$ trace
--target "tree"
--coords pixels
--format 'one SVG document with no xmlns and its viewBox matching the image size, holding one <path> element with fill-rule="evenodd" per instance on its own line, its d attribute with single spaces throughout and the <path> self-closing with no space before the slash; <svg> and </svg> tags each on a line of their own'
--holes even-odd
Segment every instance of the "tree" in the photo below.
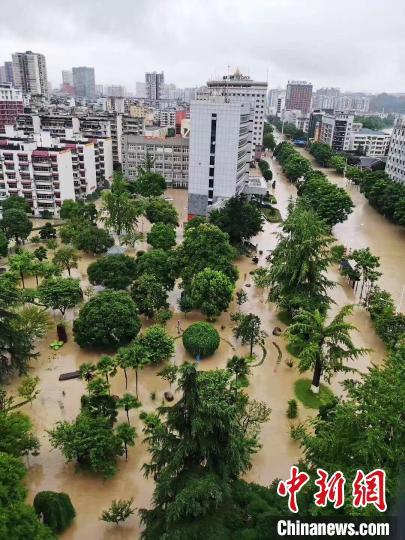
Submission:
<svg viewBox="0 0 405 540">
<path fill-rule="evenodd" d="M 116 356 L 117 365 L 124 371 L 126 386 L 126 390 L 128 386 L 127 369 L 130 368 L 135 370 L 136 378 L 136 395 L 138 398 L 138 372 L 150 363 L 150 359 L 147 351 L 143 345 L 137 340 L 136 340 L 128 346 L 120 348 Z"/>
<path fill-rule="evenodd" d="M 141 538 L 148 540 L 165 537 L 175 538 L 225 538 L 233 535 L 222 535 L 222 513 L 228 505 L 232 506 L 229 496 L 235 480 L 250 467 L 250 455 L 258 450 L 257 436 L 244 433 L 239 420 L 244 413 L 246 402 L 231 386 L 231 374 L 225 370 L 197 371 L 196 366 L 187 363 L 180 367 L 179 390 L 181 399 L 169 407 L 162 406 L 156 414 L 145 415 L 145 435 L 151 457 L 150 463 L 144 465 L 145 474 L 156 478 L 152 509 L 141 509 L 141 518 L 145 527 Z"/>
<path fill-rule="evenodd" d="M 26 494 L 26 490 L 22 483 L 22 481 L 26 474 L 26 471 L 20 459 L 6 453 L 0 452 L 0 484 L 2 489 L 0 491 L 0 507 L 3 511 L 3 507 L 25 499 Z M 2 522 L 0 518 L 0 528 L 2 524 Z"/>
<path fill-rule="evenodd" d="M 297 182 L 298 179 L 305 176 L 311 170 L 311 166 L 309 161 L 298 153 L 294 153 L 286 159 L 282 166 L 284 172 L 287 176 L 292 182 Z"/>
<path fill-rule="evenodd" d="M 175 278 L 175 267 L 176 259 L 174 253 L 165 251 L 162 249 L 153 249 L 138 255 L 137 261 L 137 277 L 140 278 L 141 276 L 146 274 L 150 276 L 154 276 L 165 288 L 167 290 L 173 289 Z"/>
<path fill-rule="evenodd" d="M 0 451 L 16 457 L 19 457 L 31 454 L 38 455 L 39 445 L 38 439 L 33 435 L 31 418 L 19 412 L 10 412 L 0 411 L 0 431 L 2 435 L 0 439 Z"/>
<path fill-rule="evenodd" d="M 242 289 L 240 289 L 240 290 L 236 292 L 236 302 L 239 307 L 248 300 L 248 297 L 246 292 Z"/>
<path fill-rule="evenodd" d="M 373 255 L 368 247 L 367 248 L 355 250 L 351 254 L 350 258 L 356 261 L 356 270 L 358 270 L 361 276 L 362 284 L 360 294 L 360 300 L 363 295 L 364 286 L 367 285 L 369 286 L 376 282 L 381 273 L 377 270 L 380 266 L 379 257 Z"/>
<path fill-rule="evenodd" d="M 189 228 L 185 231 L 184 240 L 177 250 L 177 261 L 179 272 L 183 282 L 183 286 L 186 290 L 190 287 L 193 277 L 206 268 L 223 272 L 233 282 L 237 280 L 238 273 L 232 262 L 236 255 L 236 250 L 229 244 L 229 235 L 221 230 L 216 225 L 205 223 L 198 226 Z"/>
<path fill-rule="evenodd" d="M 127 519 L 134 513 L 134 509 L 132 508 L 133 498 L 127 500 L 113 500 L 111 505 L 109 509 L 102 512 L 100 519 L 106 522 L 110 523 L 114 523 L 117 525 L 121 522 L 123 522 Z"/>
<path fill-rule="evenodd" d="M 87 227 L 82 227 L 78 230 L 73 242 L 76 248 L 92 254 L 97 255 L 104 253 L 111 247 L 114 245 L 114 240 L 108 233 L 106 230 L 98 228 L 95 226 L 85 226 Z"/>
<path fill-rule="evenodd" d="M 169 224 L 159 222 L 152 225 L 151 231 L 147 235 L 147 240 L 150 245 L 154 248 L 160 248 L 166 250 L 170 249 L 176 245 L 176 232 L 173 226 Z"/>
<path fill-rule="evenodd" d="M 145 273 L 140 276 L 133 284 L 131 291 L 131 295 L 138 309 L 139 313 L 143 314 L 150 318 L 152 318 L 160 309 L 168 307 L 167 298 L 167 292 L 163 284 L 158 279 L 156 276 Z"/>
<path fill-rule="evenodd" d="M 62 246 L 55 252 L 53 260 L 54 264 L 62 270 L 67 270 L 70 277 L 72 268 L 77 268 L 78 264 L 78 254 L 76 250 L 71 246 Z"/>
<path fill-rule="evenodd" d="M 11 324 L 17 335 L 24 336 L 32 343 L 44 337 L 51 326 L 49 316 L 44 309 L 34 305 L 25 305 L 17 310 L 17 315 Z"/>
<path fill-rule="evenodd" d="M 145 172 L 139 176 L 134 183 L 134 191 L 144 197 L 157 197 L 163 194 L 166 188 L 166 184 L 165 180 L 163 176 L 157 173 L 148 171 L 150 172 Z"/>
<path fill-rule="evenodd" d="M 18 273 L 22 283 L 24 289 L 25 287 L 25 278 L 33 274 L 34 257 L 32 253 L 28 251 L 21 251 L 20 253 L 13 255 L 9 257 L 9 266 L 11 271 Z"/>
<path fill-rule="evenodd" d="M 26 240 L 31 232 L 33 226 L 29 218 L 24 211 L 16 208 L 16 209 L 3 210 L 3 216 L 0 225 L 7 239 L 14 239 L 16 244 L 18 245 Z"/>
<path fill-rule="evenodd" d="M 231 359 L 227 361 L 227 370 L 235 376 L 235 393 L 239 387 L 248 385 L 248 376 L 250 372 L 249 362 L 245 358 L 234 355 Z"/>
<path fill-rule="evenodd" d="M 269 132 L 270 133 L 265 133 L 263 136 L 263 147 L 270 150 L 274 150 L 274 149 L 276 146 L 276 144 L 273 133 Z"/>
<path fill-rule="evenodd" d="M 6 257 L 8 253 L 8 240 L 5 234 L 0 229 L 0 257 Z"/>
<path fill-rule="evenodd" d="M 182 336 L 183 345 L 188 352 L 194 357 L 198 357 L 203 358 L 212 355 L 218 348 L 220 344 L 220 337 L 218 332 L 211 324 L 201 321 L 190 325 L 185 331 Z"/>
<path fill-rule="evenodd" d="M 31 208 L 27 201 L 24 197 L 18 196 L 11 196 L 1 202 L 3 213 L 7 211 L 16 209 L 24 212 L 25 213 L 31 213 Z"/>
<path fill-rule="evenodd" d="M 86 221 L 94 225 L 95 225 L 97 218 L 98 213 L 96 207 L 94 203 L 85 203 L 77 201 L 69 200 L 64 200 L 61 207 L 60 214 L 61 219 L 77 220 Z"/>
<path fill-rule="evenodd" d="M 344 306 L 330 323 L 326 324 L 327 315 L 316 310 L 312 312 L 304 310 L 299 311 L 287 332 L 289 343 L 298 351 L 299 367 L 300 373 L 314 368 L 311 390 L 315 393 L 319 393 L 321 374 L 329 382 L 332 374 L 338 372 L 354 371 L 343 363 L 348 360 L 355 360 L 368 350 L 355 347 L 349 333 L 356 328 L 344 319 L 352 313 L 353 306 Z"/>
<path fill-rule="evenodd" d="M 231 302 L 234 288 L 232 281 L 222 271 L 213 270 L 206 268 L 195 276 L 192 282 L 190 291 L 192 300 L 194 307 L 198 309 L 211 320 L 219 316 L 221 312 L 226 310 Z"/>
<path fill-rule="evenodd" d="M 117 426 L 116 431 L 116 435 L 123 445 L 126 459 L 128 462 L 128 446 L 134 446 L 135 444 L 136 432 L 135 428 L 129 425 L 129 423 L 122 423 Z"/>
<path fill-rule="evenodd" d="M 100 473 L 106 478 L 113 476 L 117 470 L 116 461 L 117 456 L 122 454 L 122 443 L 114 431 L 112 427 L 110 419 L 100 415 L 92 416 L 82 412 L 77 417 L 73 422 L 58 422 L 54 428 L 48 431 L 52 448 L 59 448 L 68 462 L 75 460 L 83 467 L 88 468 L 91 472 Z"/>
<path fill-rule="evenodd" d="M 164 367 L 158 374 L 161 378 L 169 382 L 170 388 L 171 389 L 173 383 L 176 381 L 179 370 L 178 366 L 169 362 Z"/>
<path fill-rule="evenodd" d="M 301 205 L 290 205 L 288 218 L 284 221 L 278 243 L 272 254 L 271 265 L 268 275 L 268 283 L 270 287 L 269 300 L 277 303 L 280 308 L 284 309 L 291 315 L 298 309 L 303 308 L 308 310 L 319 309 L 324 312 L 327 308 L 330 302 L 328 290 L 333 284 L 325 274 L 332 260 L 330 252 L 330 247 L 334 240 L 328 233 L 324 225 L 314 213 Z"/>
<path fill-rule="evenodd" d="M 118 407 L 124 409 L 126 413 L 128 425 L 130 425 L 129 415 L 129 411 L 133 409 L 140 408 L 141 404 L 137 397 L 133 396 L 133 395 L 128 393 L 124 393 L 124 394 L 117 402 Z M 136 367 L 133 368 L 137 370 L 140 366 Z M 137 392 L 137 388 L 136 386 L 136 390 Z"/>
<path fill-rule="evenodd" d="M 96 369 L 100 374 L 105 376 L 108 387 L 110 385 L 109 378 L 111 376 L 115 376 L 117 371 L 117 366 L 114 358 L 107 355 L 102 355 L 97 365 Z"/>
<path fill-rule="evenodd" d="M 210 222 L 217 226 L 229 235 L 229 238 L 232 245 L 240 245 L 243 241 L 247 240 L 256 235 L 263 230 L 264 217 L 260 211 L 253 203 L 249 202 L 245 195 L 240 195 L 228 199 L 224 206 L 220 209 L 213 210 L 210 214 Z"/>
<path fill-rule="evenodd" d="M 331 183 L 322 173 L 316 171 L 311 174 L 307 175 L 306 179 L 298 189 L 298 193 L 310 206 L 327 225 L 331 227 L 346 220 L 353 208 L 353 203 L 350 197 L 345 190 Z"/>
<path fill-rule="evenodd" d="M 92 379 L 96 370 L 96 366 L 94 364 L 88 363 L 82 363 L 79 367 L 79 375 L 80 379 L 85 381 L 88 382 Z"/>
<path fill-rule="evenodd" d="M 41 262 L 47 258 L 47 249 L 43 246 L 39 246 L 39 247 L 35 249 L 33 253 L 36 259 Z"/>
<path fill-rule="evenodd" d="M 80 347 L 89 348 L 103 348 L 116 349 L 130 342 L 139 332 L 141 325 L 136 311 L 136 307 L 132 299 L 126 292 L 120 291 L 105 291 L 96 295 L 92 298 L 81 308 L 78 318 L 74 320 L 73 327 L 73 331 L 76 341 Z"/>
<path fill-rule="evenodd" d="M 403 414 L 403 405 L 405 398 L 405 347 L 401 344 L 379 367 L 371 366 L 367 372 L 360 374 L 360 381 L 345 381 L 344 385 L 346 392 L 345 399 L 334 403 L 333 410 L 326 416 L 317 415 L 308 427 L 302 427 L 297 436 L 302 446 L 307 470 L 314 476 L 318 467 L 327 470 L 340 470 L 344 474 L 347 484 L 351 485 L 358 469 L 370 471 L 377 468 L 383 469 L 386 474 L 386 495 L 389 515 L 397 503 L 402 479 L 398 473 L 401 469 L 405 457 L 403 441 L 405 437 L 405 424 Z M 349 507 L 345 510 L 351 514 L 370 515 L 370 508 L 355 510 Z M 313 514 L 317 512 L 312 500 Z"/>
<path fill-rule="evenodd" d="M 38 517 L 42 518 L 43 523 L 49 527 L 54 533 L 60 533 L 69 527 L 75 517 L 76 513 L 69 496 L 65 493 L 59 493 L 51 491 L 42 491 L 37 493 L 33 501 L 33 505 Z"/>
<path fill-rule="evenodd" d="M 167 224 L 172 225 L 176 228 L 179 224 L 177 211 L 174 206 L 168 201 L 164 199 L 160 198 L 151 198 L 147 204 L 145 209 L 145 213 L 148 220 L 152 223 L 156 223 L 158 222 Z"/>
<path fill-rule="evenodd" d="M 314 142 L 310 147 L 310 153 L 314 156 L 316 160 L 321 166 L 326 167 L 329 165 L 331 159 L 334 155 L 334 151 L 332 149 L 329 145 L 324 143 Z"/>
<path fill-rule="evenodd" d="M 103 204 L 101 214 L 103 220 L 107 227 L 112 228 L 119 237 L 124 233 L 129 234 L 135 230 L 138 218 L 142 214 L 143 208 L 139 201 L 132 199 L 127 187 L 127 185 L 121 174 L 116 173 L 114 176 L 112 186 L 110 191 L 104 191 L 102 195 Z"/>
<path fill-rule="evenodd" d="M 56 540 L 56 537 L 49 528 L 40 522 L 33 508 L 21 501 L 7 506 L 2 511 L 0 518 L 0 530 L 4 539 L 25 540 L 29 538 L 31 540 Z"/>
<path fill-rule="evenodd" d="M 330 166 L 333 167 L 338 174 L 343 174 L 344 171 L 346 167 L 346 158 L 342 156 L 336 155 L 335 155 L 330 158 L 329 163 Z"/>
<path fill-rule="evenodd" d="M 80 286 L 80 280 L 71 278 L 51 278 L 43 281 L 38 289 L 39 299 L 47 308 L 59 310 L 64 317 L 67 309 L 71 309 L 80 303 L 83 298 L 83 293 Z"/>
<path fill-rule="evenodd" d="M 253 349 L 256 344 L 263 344 L 265 335 L 261 328 L 261 322 L 260 317 L 251 313 L 247 314 L 237 313 L 231 317 L 233 321 L 237 323 L 233 330 L 235 337 L 241 339 L 243 345 L 249 344 L 250 348 L 250 356 L 253 356 Z"/>
<path fill-rule="evenodd" d="M 153 325 L 147 329 L 139 338 L 139 343 L 145 348 L 147 356 L 151 364 L 155 365 L 161 362 L 169 360 L 174 354 L 174 339 L 166 333 L 166 331 L 159 325 Z"/>
<path fill-rule="evenodd" d="M 134 281 L 136 274 L 136 263 L 134 259 L 124 254 L 118 254 L 116 255 L 108 255 L 90 264 L 87 270 L 90 283 L 94 285 L 101 285 L 107 288 L 114 289 L 125 289 Z"/>
<path fill-rule="evenodd" d="M 27 376 L 22 379 L 20 386 L 18 388 L 18 394 L 24 401 L 24 403 L 32 403 L 32 401 L 36 399 L 40 392 L 41 391 L 37 388 L 40 380 L 39 377 L 33 377 Z"/>
<path fill-rule="evenodd" d="M 46 222 L 45 225 L 42 226 L 39 231 L 39 235 L 42 240 L 56 239 L 57 235 L 56 228 L 54 228 L 50 222 Z"/>
</svg>

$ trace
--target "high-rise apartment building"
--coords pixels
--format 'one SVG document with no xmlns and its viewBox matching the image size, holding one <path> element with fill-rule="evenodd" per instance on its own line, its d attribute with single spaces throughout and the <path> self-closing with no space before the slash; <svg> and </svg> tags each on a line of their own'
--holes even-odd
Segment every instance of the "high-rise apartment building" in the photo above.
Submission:
<svg viewBox="0 0 405 540">
<path fill-rule="evenodd" d="M 111 85 L 106 87 L 106 91 L 105 93 L 107 97 L 125 97 L 126 95 L 126 90 L 124 86 L 118 85 Z"/>
<path fill-rule="evenodd" d="M 268 106 L 270 114 L 272 114 L 279 117 L 284 108 L 285 104 L 285 97 L 286 91 L 281 89 L 271 89 L 268 94 Z"/>
<path fill-rule="evenodd" d="M 136 89 L 135 94 L 136 92 L 136 97 L 141 98 L 146 98 L 146 83 L 144 82 L 136 82 Z"/>
<path fill-rule="evenodd" d="M 7 61 L 1 66 L 0 67 L 0 83 L 9 83 L 14 86 L 13 66 L 11 61 Z"/>
<path fill-rule="evenodd" d="M 207 100 L 192 101 L 190 113 L 190 151 L 188 205 L 189 219 L 196 215 L 206 215 L 209 210 L 221 204 L 225 200 L 242 192 L 248 180 L 251 143 L 252 121 L 252 111 L 249 103 L 237 101 L 231 102 L 221 95 Z"/>
<path fill-rule="evenodd" d="M 352 128 L 354 120 L 354 116 L 349 114 L 341 113 L 337 113 L 335 114 L 324 114 L 322 117 L 319 135 L 319 141 L 329 145 L 335 152 L 343 151 L 347 151 L 350 149 Z"/>
<path fill-rule="evenodd" d="M 72 70 L 62 70 L 62 84 L 65 85 L 72 85 L 73 87 L 73 77 Z"/>
<path fill-rule="evenodd" d="M 249 103 L 253 113 L 252 135 L 251 140 L 250 159 L 253 160 L 255 156 L 256 147 L 261 148 L 265 116 L 267 86 L 267 82 L 254 81 L 248 76 L 242 75 L 238 70 L 233 74 L 224 76 L 219 80 L 212 80 L 207 82 L 208 92 L 208 96 L 218 94 L 225 96 L 228 101 L 233 102 Z M 204 91 L 198 94 L 198 97 L 204 97 Z"/>
<path fill-rule="evenodd" d="M 14 125 L 17 116 L 22 114 L 24 110 L 22 90 L 13 88 L 10 83 L 4 83 L 0 85 L 0 131 L 1 133 L 6 125 Z"/>
<path fill-rule="evenodd" d="M 12 59 L 14 83 L 16 87 L 21 89 L 24 93 L 28 93 L 34 96 L 39 95 L 45 96 L 48 95 L 48 81 L 45 56 L 43 54 L 35 53 L 28 51 L 24 53 L 17 52 L 12 55 Z"/>
<path fill-rule="evenodd" d="M 145 73 L 146 98 L 149 100 L 155 101 L 160 99 L 164 97 L 164 72 L 162 71 L 161 73 L 153 72 Z"/>
<path fill-rule="evenodd" d="M 393 130 L 391 141 L 389 149 L 386 167 L 386 171 L 391 179 L 405 184 L 405 118 L 403 118 L 398 120 Z"/>
<path fill-rule="evenodd" d="M 312 84 L 305 81 L 289 81 L 287 85 L 285 103 L 285 110 L 298 110 L 305 114 L 309 114 L 311 108 L 312 92 L 313 87 Z"/>
<path fill-rule="evenodd" d="M 73 67 L 72 70 L 73 80 L 73 84 L 75 89 L 75 93 L 77 97 L 84 97 L 90 100 L 95 100 L 96 94 L 95 75 L 95 71 L 93 67 Z"/>
</svg>

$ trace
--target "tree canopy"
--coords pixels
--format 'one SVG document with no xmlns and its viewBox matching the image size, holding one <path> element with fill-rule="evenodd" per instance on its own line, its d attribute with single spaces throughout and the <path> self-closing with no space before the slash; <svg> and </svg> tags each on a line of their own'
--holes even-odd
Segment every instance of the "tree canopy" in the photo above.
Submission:
<svg viewBox="0 0 405 540">
<path fill-rule="evenodd" d="M 153 248 L 160 249 L 168 250 L 175 246 L 176 242 L 176 232 L 173 225 L 165 223 L 158 222 L 153 224 L 151 231 L 147 235 L 147 241 Z"/>
<path fill-rule="evenodd" d="M 163 176 L 157 173 L 148 171 L 140 175 L 133 184 L 134 184 L 133 188 L 135 192 L 145 197 L 157 197 L 163 194 L 166 188 L 166 182 Z"/>
<path fill-rule="evenodd" d="M 134 259 L 124 254 L 118 254 L 116 255 L 108 255 L 90 264 L 87 270 L 90 283 L 94 285 L 101 285 L 107 288 L 114 289 L 125 289 L 134 281 L 136 274 L 136 263 Z"/>
<path fill-rule="evenodd" d="M 155 223 L 159 222 L 161 223 L 170 224 L 176 227 L 179 225 L 178 216 L 177 212 L 174 206 L 168 201 L 162 198 L 151 198 L 146 205 L 145 213 L 147 218 L 151 223 Z"/>
</svg>

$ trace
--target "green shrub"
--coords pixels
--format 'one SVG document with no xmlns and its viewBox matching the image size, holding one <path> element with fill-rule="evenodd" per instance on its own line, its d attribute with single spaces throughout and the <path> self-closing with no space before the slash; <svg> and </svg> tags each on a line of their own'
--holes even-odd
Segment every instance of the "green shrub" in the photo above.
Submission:
<svg viewBox="0 0 405 540">
<path fill-rule="evenodd" d="M 43 516 L 43 521 L 54 533 L 61 533 L 70 525 L 76 514 L 74 508 L 68 495 L 64 493 L 60 493 L 49 491 L 41 491 L 35 497 L 33 503 L 34 508 L 38 516 Z"/>
<path fill-rule="evenodd" d="M 208 323 L 204 322 L 198 322 L 189 326 L 185 331 L 182 338 L 184 347 L 190 354 L 194 356 L 206 357 L 212 355 L 218 347 L 220 343 L 220 337 L 216 329 Z"/>
<path fill-rule="evenodd" d="M 292 399 L 288 401 L 287 416 L 288 418 L 292 419 L 297 417 L 298 410 L 297 401 L 294 399 Z"/>
</svg>

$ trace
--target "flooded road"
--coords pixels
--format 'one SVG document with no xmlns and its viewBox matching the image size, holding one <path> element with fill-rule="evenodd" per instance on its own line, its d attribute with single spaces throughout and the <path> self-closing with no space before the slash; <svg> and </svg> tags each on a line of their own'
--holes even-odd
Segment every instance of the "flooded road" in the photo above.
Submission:
<svg viewBox="0 0 405 540">
<path fill-rule="evenodd" d="M 160 368 L 147 367 L 140 373 L 139 390 L 142 408 L 131 412 L 131 422 L 137 429 L 138 436 L 135 447 L 129 449 L 129 460 L 119 459 L 118 472 L 114 478 L 106 481 L 77 469 L 74 464 L 67 465 L 59 450 L 51 450 L 46 431 L 59 420 L 73 420 L 80 410 L 80 397 L 86 390 L 80 380 L 58 382 L 60 373 L 76 370 L 82 362 L 96 362 L 100 355 L 81 350 L 74 342 L 69 327 L 69 343 L 55 354 L 48 346 L 55 337 L 55 328 L 51 331 L 49 337 L 40 344 L 40 358 L 34 362 L 30 374 L 40 376 L 40 396 L 33 404 L 23 407 L 23 411 L 32 417 L 41 445 L 41 454 L 37 457 L 31 457 L 27 481 L 30 502 L 39 490 L 63 491 L 69 494 L 78 514 L 74 523 L 61 537 L 65 540 L 81 540 L 87 538 L 94 540 L 132 540 L 139 537 L 140 525 L 137 513 L 119 527 L 110 526 L 99 520 L 100 513 L 108 507 L 113 499 L 134 497 L 134 505 L 138 508 L 149 505 L 153 489 L 153 481 L 144 479 L 141 467 L 149 458 L 146 447 L 142 443 L 141 425 L 138 417 L 140 410 L 150 411 L 160 404 L 168 384 L 156 375 Z M 290 421 L 286 416 L 287 403 L 294 395 L 293 384 L 300 376 L 296 367 L 288 367 L 285 361 L 291 356 L 286 351 L 283 337 L 274 337 L 271 332 L 275 326 L 286 327 L 278 320 L 275 305 L 266 303 L 266 293 L 255 288 L 250 272 L 256 267 L 249 258 L 243 257 L 236 262 L 240 273 L 236 289 L 244 288 L 249 300 L 240 309 L 245 312 L 252 312 L 260 316 L 263 328 L 268 335 L 265 341 L 267 355 L 262 365 L 252 368 L 248 392 L 252 398 L 265 401 L 272 409 L 270 421 L 262 427 L 261 435 L 262 449 L 252 458 L 252 468 L 246 476 L 247 480 L 267 485 L 275 478 L 285 476 L 290 466 L 298 460 L 300 453 L 298 446 L 290 437 Z M 230 314 L 238 308 L 234 303 L 228 312 L 222 314 L 215 324 L 222 338 L 219 350 L 210 358 L 200 362 L 200 369 L 212 369 L 225 366 L 227 360 L 234 354 L 244 355 L 247 351 L 233 337 L 230 324 Z M 355 335 L 355 344 L 372 348 L 373 352 L 357 362 L 356 368 L 364 371 L 370 362 L 381 363 L 385 353 L 384 346 L 375 333 L 367 313 L 360 307 L 353 313 L 352 320 L 359 330 Z M 396 276 L 392 287 L 382 285 L 394 293 L 400 280 L 394 270 L 398 265 L 405 270 L 404 250 L 405 238 L 399 250 L 394 226 L 387 224 L 385 246 L 380 246 L 383 272 L 390 268 Z M 275 194 L 278 208 L 284 218 L 289 198 L 295 195 L 295 188 L 284 177 L 278 164 L 271 162 L 276 182 Z M 368 223 L 367 209 L 365 206 L 351 218 L 351 226 L 344 224 L 336 228 L 342 243 L 360 242 L 357 230 L 361 222 Z M 278 225 L 265 223 L 263 232 L 252 240 L 263 252 L 258 263 L 264 266 L 266 255 L 276 246 Z M 353 292 L 334 267 L 330 276 L 339 283 L 331 293 L 337 305 L 332 308 L 333 313 L 342 305 L 356 302 Z M 167 328 L 170 335 L 177 336 L 177 320 L 181 321 L 182 329 L 202 318 L 197 312 L 185 316 L 177 311 L 178 290 L 170 295 L 171 306 L 175 313 Z M 172 197 L 183 221 L 186 215 L 187 192 L 169 189 L 168 196 Z M 87 285 L 86 268 L 93 258 L 83 257 L 74 275 L 81 278 L 83 286 Z M 112 392 L 120 396 L 125 390 L 124 377 L 120 371 L 112 381 Z M 181 339 L 177 339 L 174 362 L 179 364 L 190 358 L 182 346 Z M 299 420 L 303 420 L 315 413 L 299 404 Z M 332 383 L 333 391 L 341 394 L 340 377 L 335 377 Z M 128 392 L 135 393 L 135 376 L 130 372 Z M 141 241 L 134 250 L 145 249 L 148 245 Z M 139 225 L 146 232 L 150 225 L 145 221 Z M 181 225 L 177 231 L 179 242 L 184 232 Z M 282 354 L 280 359 L 274 342 L 280 347 Z M 364 226 L 360 234 L 371 234 Z M 117 421 L 125 421 L 121 411 Z M 389 240 L 392 234 L 396 239 L 392 245 Z M 72 321 L 74 313 L 69 313 L 67 318 Z M 10 386 L 15 388 L 18 384 L 17 379 Z M 377 252 L 370 242 L 364 242 Z M 256 353 L 261 358 L 260 348 Z"/>
</svg>

